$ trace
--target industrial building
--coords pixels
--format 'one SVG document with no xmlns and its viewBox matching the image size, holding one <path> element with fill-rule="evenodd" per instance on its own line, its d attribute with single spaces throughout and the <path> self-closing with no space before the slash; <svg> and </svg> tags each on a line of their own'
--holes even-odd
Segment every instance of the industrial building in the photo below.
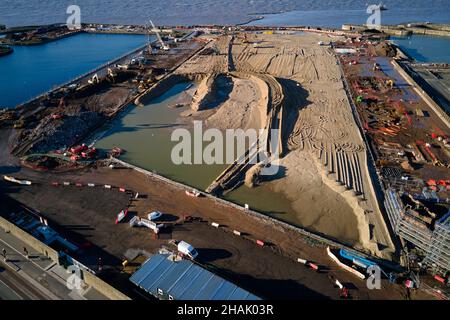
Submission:
<svg viewBox="0 0 450 320">
<path fill-rule="evenodd" d="M 450 211 L 439 219 L 434 222 L 434 226 L 430 226 L 427 222 L 417 216 L 414 209 L 408 206 L 405 206 L 398 193 L 389 188 L 386 192 L 385 206 L 392 226 L 397 235 L 398 235 L 418 248 L 425 254 L 422 263 L 431 268 L 434 272 L 445 274 L 450 271 Z"/>
<path fill-rule="evenodd" d="M 181 259 L 171 254 L 155 254 L 150 257 L 130 279 L 130 281 L 148 293 L 161 300 L 260 300 L 260 298 L 203 268 L 189 260 Z"/>
</svg>

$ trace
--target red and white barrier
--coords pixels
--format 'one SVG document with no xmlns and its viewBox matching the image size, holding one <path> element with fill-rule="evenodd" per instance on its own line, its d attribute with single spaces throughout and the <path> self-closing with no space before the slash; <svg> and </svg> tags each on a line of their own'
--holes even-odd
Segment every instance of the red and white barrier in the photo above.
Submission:
<svg viewBox="0 0 450 320">
<path fill-rule="evenodd" d="M 311 262 L 308 262 L 308 266 L 309 266 L 313 269 L 317 271 L 319 270 L 319 266 Z"/>
<path fill-rule="evenodd" d="M 266 245 L 265 244 L 264 242 L 260 240 L 256 240 L 257 245 L 262 246 L 262 247 Z"/>
<path fill-rule="evenodd" d="M 134 216 L 130 221 L 130 227 L 136 227 L 134 226 L 142 227 L 146 227 L 150 229 L 157 235 L 164 226 L 164 224 L 159 224 L 159 225 L 154 222 L 147 219 L 136 217 L 138 216 Z"/>
<path fill-rule="evenodd" d="M 128 213 L 128 209 L 124 210 L 122 210 L 117 216 L 115 223 L 115 224 L 119 224 L 127 215 Z"/>
<path fill-rule="evenodd" d="M 445 279 L 438 275 L 435 275 L 434 278 L 436 280 L 444 284 L 445 284 Z"/>
<path fill-rule="evenodd" d="M 59 186 L 59 183 L 57 182 L 52 182 L 52 186 Z"/>
<path fill-rule="evenodd" d="M 126 192 L 126 189 L 124 188 L 119 188 L 119 191 L 122 192 Z"/>
<path fill-rule="evenodd" d="M 76 185 L 75 183 L 76 187 L 82 187 L 83 186 L 82 183 L 76 183 Z"/>
<path fill-rule="evenodd" d="M 233 233 L 238 236 L 241 236 L 241 232 L 236 230 L 234 230 Z"/>
</svg>

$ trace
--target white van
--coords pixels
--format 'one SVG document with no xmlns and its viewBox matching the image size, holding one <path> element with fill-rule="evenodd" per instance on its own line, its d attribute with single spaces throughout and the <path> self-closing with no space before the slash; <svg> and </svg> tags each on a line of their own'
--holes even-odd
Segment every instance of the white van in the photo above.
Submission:
<svg viewBox="0 0 450 320">
<path fill-rule="evenodd" d="M 183 241 L 180 241 L 178 244 L 178 251 L 184 255 L 185 255 L 194 260 L 198 255 L 198 253 L 195 248 L 191 245 Z"/>
</svg>

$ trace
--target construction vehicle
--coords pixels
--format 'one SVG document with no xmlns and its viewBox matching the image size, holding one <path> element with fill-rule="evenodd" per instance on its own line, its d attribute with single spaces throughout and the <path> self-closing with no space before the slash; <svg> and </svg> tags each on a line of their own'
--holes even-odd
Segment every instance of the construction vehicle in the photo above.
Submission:
<svg viewBox="0 0 450 320">
<path fill-rule="evenodd" d="M 83 145 L 72 147 L 70 150 L 70 152 L 73 154 L 78 154 L 86 150 L 88 150 L 88 146 L 84 145 L 86 144 L 81 144 Z"/>
<path fill-rule="evenodd" d="M 86 149 L 87 150 L 81 152 L 81 154 L 82 158 L 89 159 L 94 157 L 97 152 L 96 148 L 90 148 Z"/>
<path fill-rule="evenodd" d="M 89 84 L 97 84 L 99 83 L 99 79 L 98 74 L 94 74 L 94 76 L 89 80 L 88 81 Z"/>
<path fill-rule="evenodd" d="M 110 68 L 108 68 L 108 76 L 114 84 L 115 81 L 115 77 L 118 75 Z"/>
<path fill-rule="evenodd" d="M 159 29 L 155 27 L 154 22 L 153 24 L 152 20 L 149 20 L 150 23 L 152 27 L 152 29 L 151 31 L 155 33 L 157 37 L 159 44 L 160 42 L 161 48 L 165 51 L 171 50 L 170 49 L 170 47 L 164 43 L 164 42 L 161 36 L 160 35 L 160 31 Z M 150 50 L 149 52 L 151 52 Z"/>
<path fill-rule="evenodd" d="M 15 122 L 13 127 L 15 128 L 13 129 L 20 129 L 25 127 L 25 120 L 21 117 L 20 119 Z"/>
<path fill-rule="evenodd" d="M 393 89 L 394 85 L 394 81 L 391 79 L 390 79 L 386 81 L 386 85 L 391 89 Z"/>
</svg>

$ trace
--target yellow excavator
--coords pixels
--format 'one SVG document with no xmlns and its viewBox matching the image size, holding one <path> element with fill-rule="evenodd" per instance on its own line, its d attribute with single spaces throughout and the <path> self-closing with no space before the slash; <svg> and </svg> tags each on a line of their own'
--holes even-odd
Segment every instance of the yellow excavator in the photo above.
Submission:
<svg viewBox="0 0 450 320">
<path fill-rule="evenodd" d="M 391 79 L 390 79 L 386 81 L 386 85 L 391 89 L 393 89 L 394 85 L 394 81 Z"/>
<path fill-rule="evenodd" d="M 99 79 L 98 74 L 94 74 L 94 76 L 89 80 L 88 81 L 89 84 L 97 84 L 99 83 Z"/>
<path fill-rule="evenodd" d="M 117 75 L 111 68 L 108 68 L 108 77 L 111 79 L 112 83 L 115 83 L 115 79 Z"/>
</svg>

